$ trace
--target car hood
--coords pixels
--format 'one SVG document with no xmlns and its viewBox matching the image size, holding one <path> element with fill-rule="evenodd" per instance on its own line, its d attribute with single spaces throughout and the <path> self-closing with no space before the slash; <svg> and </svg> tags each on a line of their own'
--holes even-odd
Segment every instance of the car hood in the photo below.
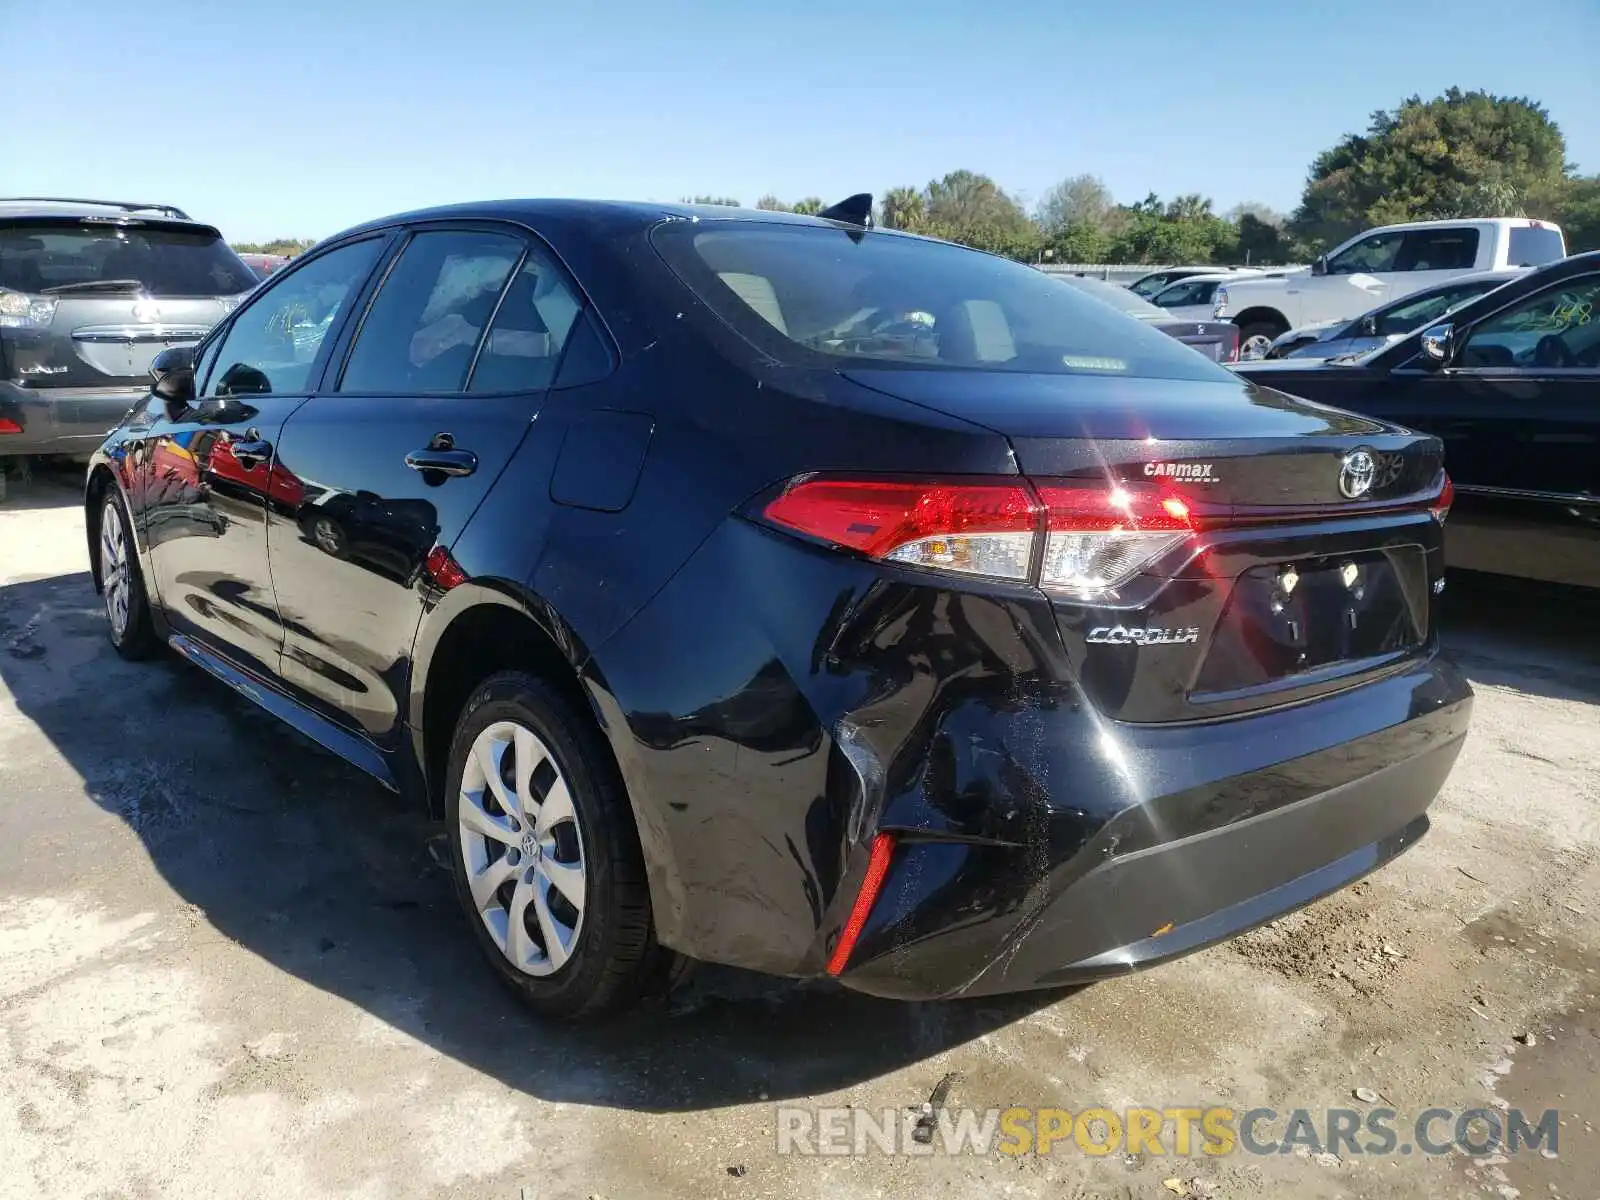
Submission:
<svg viewBox="0 0 1600 1200">
<path fill-rule="evenodd" d="M 1390 428 L 1383 423 L 1275 392 L 1233 375 L 1214 381 L 963 370 L 853 369 L 841 373 L 852 382 L 992 430 L 1013 440 L 1064 438 L 1190 440 L 1228 438 L 1323 436 L 1335 431 L 1349 432 L 1352 420 L 1376 434 Z M 1269 364 L 1282 368 L 1289 360 Z"/>
</svg>

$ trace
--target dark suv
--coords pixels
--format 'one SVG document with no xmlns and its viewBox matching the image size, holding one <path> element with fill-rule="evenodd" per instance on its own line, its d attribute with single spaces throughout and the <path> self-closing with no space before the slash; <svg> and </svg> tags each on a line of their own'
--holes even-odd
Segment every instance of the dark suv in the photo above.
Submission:
<svg viewBox="0 0 1600 1200">
<path fill-rule="evenodd" d="M 0 490 L 9 458 L 60 455 L 85 460 L 127 411 L 148 393 L 148 369 L 153 356 L 165 347 L 195 343 L 257 279 L 215 230 L 168 205 L 57 199 L 0 199 Z"/>
<path fill-rule="evenodd" d="M 870 200 L 859 196 L 817 217 L 579 201 L 484 203 L 387 218 L 334 237 L 274 275 L 198 347 L 157 356 L 154 389 L 92 459 L 86 494 L 89 549 L 117 651 L 138 658 L 163 643 L 446 822 L 459 901 L 489 962 L 541 1012 L 570 1018 L 613 1010 L 670 981 L 682 961 L 705 959 L 902 997 L 976 995 L 1115 975 L 1233 935 L 1360 877 L 1416 841 L 1467 732 L 1471 691 L 1438 651 L 1436 618 L 1449 487 L 1438 439 L 1256 388 L 1158 331 L 1021 264 L 870 226 Z"/>
</svg>

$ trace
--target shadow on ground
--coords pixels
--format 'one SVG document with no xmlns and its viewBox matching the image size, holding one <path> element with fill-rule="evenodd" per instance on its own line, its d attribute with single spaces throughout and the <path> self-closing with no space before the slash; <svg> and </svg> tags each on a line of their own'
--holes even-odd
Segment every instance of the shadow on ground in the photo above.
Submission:
<svg viewBox="0 0 1600 1200">
<path fill-rule="evenodd" d="M 1550 699 L 1600 702 L 1600 592 L 1526 584 L 1506 578 L 1452 572 L 1445 599 L 1443 638 L 1445 649 L 1475 685 L 1502 687 Z"/>
<path fill-rule="evenodd" d="M 409 1035 L 515 1088 L 544 1099 L 652 1111 L 675 1111 L 816 1094 L 881 1075 L 987 1033 L 1059 999 L 1060 991 L 961 1003 L 907 1005 L 859 996 L 829 984 L 801 984 L 708 967 L 672 999 L 602 1028 L 576 1030 L 544 1025 L 525 1013 L 478 959 L 443 867 L 442 832 L 364 776 L 295 734 L 207 675 L 173 658 L 128 665 L 110 650 L 88 572 L 0 586 L 0 675 L 19 709 L 82 778 L 88 796 L 127 823 L 171 888 L 221 933 L 287 973 L 356 1004 Z M 0 777 L 8 800 L 50 805 L 49 795 L 28 800 L 27 783 Z"/>
</svg>

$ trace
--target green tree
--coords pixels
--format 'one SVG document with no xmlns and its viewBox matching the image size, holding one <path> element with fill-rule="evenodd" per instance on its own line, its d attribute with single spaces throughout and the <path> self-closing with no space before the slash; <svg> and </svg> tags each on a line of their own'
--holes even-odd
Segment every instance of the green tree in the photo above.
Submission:
<svg viewBox="0 0 1600 1200">
<path fill-rule="evenodd" d="M 1544 108 L 1531 100 L 1453 88 L 1431 101 L 1413 95 L 1394 110 L 1374 112 L 1366 132 L 1348 135 L 1313 161 L 1302 202 L 1293 220 L 1293 232 L 1312 242 L 1328 245 L 1372 226 L 1407 220 L 1445 217 L 1519 215 L 1525 197 L 1554 189 L 1566 173 L 1564 139 Z"/>
<path fill-rule="evenodd" d="M 1059 263 L 1103 263 L 1111 254 L 1113 235 L 1100 226 L 1087 222 L 1074 222 L 1045 235 L 1041 249 L 1050 251 L 1049 260 Z"/>
<path fill-rule="evenodd" d="M 814 215 L 821 212 L 827 205 L 821 198 L 813 196 L 804 198 L 796 202 L 792 207 L 793 212 L 806 215 Z"/>
<path fill-rule="evenodd" d="M 304 252 L 315 244 L 315 240 L 308 238 L 292 238 L 280 237 L 264 242 L 243 242 L 231 243 L 231 247 L 238 253 L 250 253 L 293 256 Z"/>
<path fill-rule="evenodd" d="M 881 222 L 887 228 L 911 231 L 918 231 L 926 220 L 926 206 L 924 198 L 919 190 L 911 187 L 903 186 L 891 188 L 885 193 L 880 204 Z"/>
<path fill-rule="evenodd" d="M 736 207 L 741 207 L 740 201 L 734 198 L 706 195 L 698 195 L 691 197 L 685 197 L 682 202 L 686 204 Z"/>
<path fill-rule="evenodd" d="M 755 209 L 765 211 L 791 211 L 789 206 L 780 201 L 775 195 L 769 193 L 762 196 L 756 203 Z"/>
<path fill-rule="evenodd" d="M 964 169 L 951 172 L 927 185 L 924 195 L 929 223 L 960 233 L 987 230 L 991 236 L 1000 233 L 1010 236 L 1024 236 L 1032 231 L 1032 223 L 1018 203 L 987 176 Z"/>
<path fill-rule="evenodd" d="M 1075 226 L 1109 231 L 1115 223 L 1116 205 L 1106 185 L 1096 175 L 1080 174 L 1063 180 L 1047 191 L 1037 206 L 1034 218 L 1046 234 L 1054 234 Z"/>
<path fill-rule="evenodd" d="M 1556 184 L 1530 194 L 1525 203 L 1525 209 L 1528 216 L 1551 220 L 1561 225 L 1569 253 L 1577 253 L 1600 249 L 1600 175 L 1581 176 L 1573 175 L 1562 179 Z"/>
</svg>

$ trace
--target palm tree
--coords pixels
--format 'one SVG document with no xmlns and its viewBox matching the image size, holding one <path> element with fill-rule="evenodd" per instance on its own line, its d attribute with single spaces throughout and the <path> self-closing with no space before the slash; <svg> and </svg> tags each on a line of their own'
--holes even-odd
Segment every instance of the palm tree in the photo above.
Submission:
<svg viewBox="0 0 1600 1200">
<path fill-rule="evenodd" d="M 927 212 L 923 196 L 917 189 L 910 187 L 895 187 L 886 192 L 881 202 L 882 222 L 885 227 L 903 230 L 915 230 L 923 221 Z"/>
</svg>

